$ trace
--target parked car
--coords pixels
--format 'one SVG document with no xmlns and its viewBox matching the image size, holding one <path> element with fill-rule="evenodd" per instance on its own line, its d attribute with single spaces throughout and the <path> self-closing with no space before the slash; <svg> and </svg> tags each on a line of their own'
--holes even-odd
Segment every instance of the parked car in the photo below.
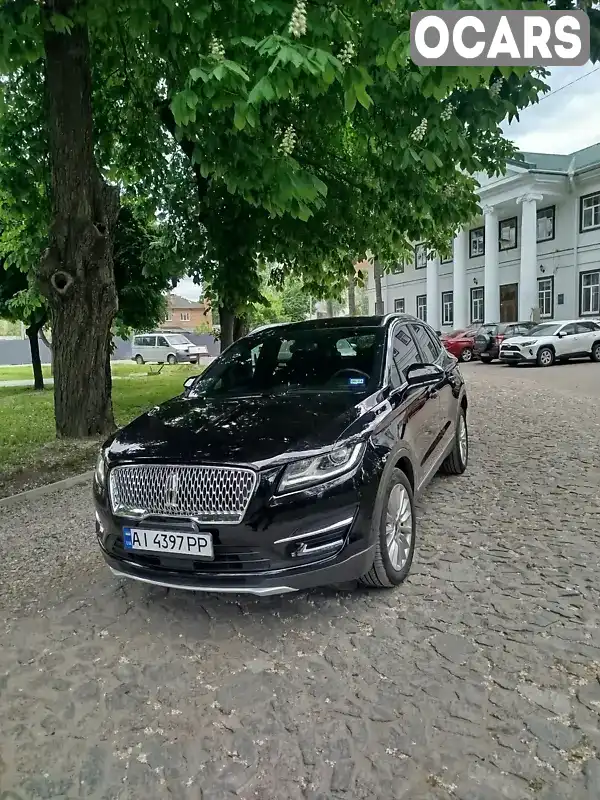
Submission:
<svg viewBox="0 0 600 800">
<path fill-rule="evenodd" d="M 557 361 L 565 362 L 572 358 L 586 357 L 600 363 L 600 324 L 591 320 L 570 320 L 544 323 L 530 329 L 525 337 L 510 338 L 504 341 L 500 349 L 500 361 L 508 364 L 533 363 L 545 367 L 550 366 Z"/>
<path fill-rule="evenodd" d="M 369 587 L 394 587 L 408 577 L 417 535 L 415 500 L 439 469 L 456 476 L 464 471 L 468 462 L 467 395 L 458 364 L 440 345 L 434 331 L 412 316 L 397 314 L 384 316 L 323 319 L 266 328 L 235 342 L 200 376 L 187 379 L 183 394 L 147 412 L 113 435 L 101 449 L 93 480 L 97 537 L 104 557 L 115 574 L 166 587 L 218 592 L 242 592 L 267 595 L 357 579 Z"/>
<path fill-rule="evenodd" d="M 132 344 L 132 359 L 139 364 L 149 363 L 163 363 L 174 364 L 182 362 L 198 363 L 201 356 L 208 356 L 208 350 L 206 346 L 196 346 L 184 335 L 180 333 L 156 332 L 147 334 L 135 335 Z"/>
<path fill-rule="evenodd" d="M 473 355 L 486 364 L 499 357 L 499 351 L 501 343 L 507 338 L 525 334 L 534 326 L 533 322 L 523 321 L 525 322 L 498 323 L 484 324 L 477 329 L 474 342 Z"/>
<path fill-rule="evenodd" d="M 441 338 L 442 343 L 448 352 L 449 352 L 461 361 L 466 362 L 471 361 L 473 357 L 474 339 L 477 328 L 470 328 L 466 329 L 458 329 L 447 334 L 443 334 Z"/>
</svg>

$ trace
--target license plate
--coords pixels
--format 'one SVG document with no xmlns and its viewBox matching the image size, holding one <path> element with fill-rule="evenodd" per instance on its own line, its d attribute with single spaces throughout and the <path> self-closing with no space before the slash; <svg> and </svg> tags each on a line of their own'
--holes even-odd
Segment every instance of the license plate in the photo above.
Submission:
<svg viewBox="0 0 600 800">
<path fill-rule="evenodd" d="M 214 558 L 214 553 L 212 537 L 210 533 L 187 533 L 124 527 L 123 532 L 124 549 L 129 550 L 142 550 L 194 556 L 209 559 Z"/>
</svg>

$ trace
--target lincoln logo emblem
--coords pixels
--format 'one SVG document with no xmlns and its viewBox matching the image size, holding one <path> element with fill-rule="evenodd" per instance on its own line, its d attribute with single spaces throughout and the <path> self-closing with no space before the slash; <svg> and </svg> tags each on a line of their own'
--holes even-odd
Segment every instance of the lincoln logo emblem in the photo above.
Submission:
<svg viewBox="0 0 600 800">
<path fill-rule="evenodd" d="M 177 506 L 178 492 L 178 485 L 179 481 L 177 473 L 173 472 L 168 477 L 165 489 L 165 500 L 168 507 L 174 508 Z"/>
</svg>

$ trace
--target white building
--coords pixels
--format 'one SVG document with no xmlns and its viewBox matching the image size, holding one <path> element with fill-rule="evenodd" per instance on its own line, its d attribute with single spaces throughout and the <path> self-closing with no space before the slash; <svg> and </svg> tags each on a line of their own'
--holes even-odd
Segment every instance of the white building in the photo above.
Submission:
<svg viewBox="0 0 600 800">
<path fill-rule="evenodd" d="M 454 241 L 453 260 L 443 261 L 436 257 L 429 259 L 425 246 L 416 244 L 414 262 L 403 265 L 381 279 L 385 312 L 404 311 L 425 319 L 436 329 L 446 331 L 479 322 L 501 322 L 536 319 L 538 307 L 541 319 L 561 319 L 600 315 L 600 143 L 569 155 L 524 153 L 525 162 L 509 162 L 505 176 L 493 178 L 477 175 L 482 216 L 467 228 L 460 230 Z M 369 270 L 368 286 L 370 310 L 374 312 L 375 300 L 373 273 Z"/>
</svg>

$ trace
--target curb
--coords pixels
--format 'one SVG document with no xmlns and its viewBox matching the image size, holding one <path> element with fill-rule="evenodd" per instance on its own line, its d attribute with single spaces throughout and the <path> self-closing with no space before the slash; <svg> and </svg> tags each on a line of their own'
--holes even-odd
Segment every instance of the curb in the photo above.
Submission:
<svg viewBox="0 0 600 800">
<path fill-rule="evenodd" d="M 4 507 L 11 506 L 23 501 L 34 500 L 45 495 L 63 489 L 67 489 L 77 485 L 85 483 L 89 480 L 90 482 L 94 474 L 93 470 L 52 483 L 38 487 L 4 498 L 0 498 L 0 507 Z"/>
</svg>

